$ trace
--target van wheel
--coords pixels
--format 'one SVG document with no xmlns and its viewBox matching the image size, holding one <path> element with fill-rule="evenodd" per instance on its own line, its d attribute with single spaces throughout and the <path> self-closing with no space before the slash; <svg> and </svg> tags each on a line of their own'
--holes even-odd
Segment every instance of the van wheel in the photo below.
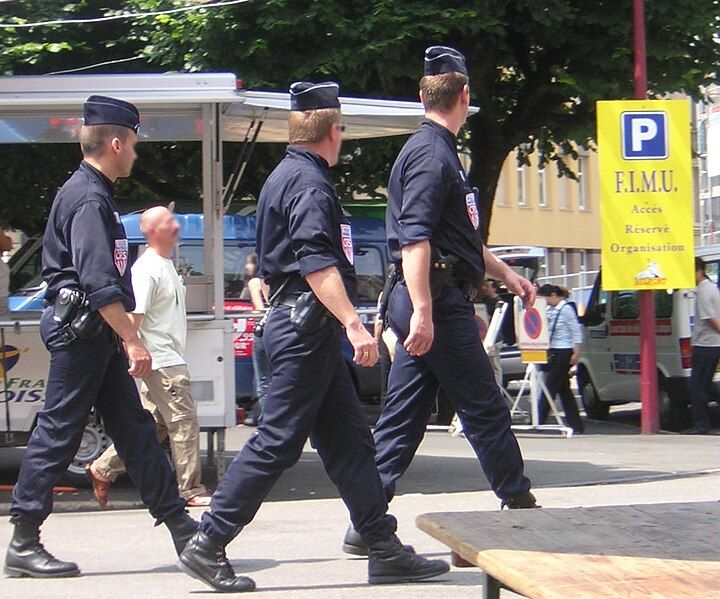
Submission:
<svg viewBox="0 0 720 599">
<path fill-rule="evenodd" d="M 100 457 L 112 442 L 105 432 L 104 427 L 101 420 L 92 414 L 83 433 L 82 441 L 78 450 L 63 478 L 69 485 L 80 487 L 86 487 L 90 485 L 85 473 L 85 465 Z"/>
<path fill-rule="evenodd" d="M 607 420 L 610 408 L 610 404 L 606 402 L 601 401 L 597 392 L 593 384 L 586 375 L 579 376 L 581 396 L 584 409 L 588 418 L 595 420 Z"/>
<path fill-rule="evenodd" d="M 685 402 L 672 396 L 664 380 L 660 378 L 659 385 L 660 427 L 664 430 L 677 432 L 683 430 L 689 426 L 690 422 L 690 417 L 688 407 Z"/>
</svg>

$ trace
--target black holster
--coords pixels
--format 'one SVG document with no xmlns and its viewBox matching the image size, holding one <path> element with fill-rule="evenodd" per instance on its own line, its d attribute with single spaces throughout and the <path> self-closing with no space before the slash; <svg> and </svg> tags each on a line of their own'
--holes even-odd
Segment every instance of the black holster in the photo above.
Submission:
<svg viewBox="0 0 720 599">
<path fill-rule="evenodd" d="M 451 254 L 444 254 L 436 247 L 432 245 L 431 252 L 430 285 L 431 296 L 433 300 L 439 298 L 445 287 L 456 284 L 454 269 L 458 261 L 458 257 Z"/>
<path fill-rule="evenodd" d="M 299 295 L 291 309 L 290 320 L 291 324 L 300 332 L 304 334 L 311 334 L 320 330 L 329 320 L 331 316 L 328 310 L 318 299 L 313 291 L 306 291 Z"/>
<path fill-rule="evenodd" d="M 383 324 L 383 329 L 387 328 L 386 317 L 390 299 L 390 296 L 395 286 L 400 279 L 401 267 L 397 264 L 393 264 L 389 273 L 386 278 L 382 293 L 382 297 L 378 309 L 378 318 Z"/>
<path fill-rule="evenodd" d="M 268 318 L 269 314 L 269 310 L 265 312 L 265 313 L 260 320 L 256 321 L 253 329 L 253 333 L 257 338 L 262 338 L 264 334 L 264 329 L 267 323 Z"/>
<path fill-rule="evenodd" d="M 101 333 L 105 327 L 105 322 L 99 312 L 90 309 L 86 294 L 78 290 L 62 288 L 55 299 L 53 318 L 60 328 L 60 339 L 65 342 L 70 342 L 76 339 L 92 339 Z"/>
</svg>

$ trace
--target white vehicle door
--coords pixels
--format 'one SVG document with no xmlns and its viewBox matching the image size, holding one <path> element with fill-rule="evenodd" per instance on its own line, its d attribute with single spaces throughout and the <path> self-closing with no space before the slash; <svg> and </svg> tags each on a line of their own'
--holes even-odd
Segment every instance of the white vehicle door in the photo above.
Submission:
<svg viewBox="0 0 720 599">
<path fill-rule="evenodd" d="M 612 373 L 612 361 L 608 343 L 608 337 L 610 317 L 609 310 L 609 293 L 601 289 L 599 275 L 594 285 L 583 319 L 583 323 L 585 327 L 585 339 L 582 351 L 582 360 L 586 367 L 599 396 L 604 399 L 603 390 L 610 386 Z"/>
</svg>

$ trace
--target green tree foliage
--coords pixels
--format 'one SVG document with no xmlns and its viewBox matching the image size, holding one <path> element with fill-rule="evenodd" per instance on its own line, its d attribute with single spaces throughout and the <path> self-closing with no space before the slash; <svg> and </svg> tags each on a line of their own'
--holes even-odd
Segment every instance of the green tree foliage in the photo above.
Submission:
<svg viewBox="0 0 720 599">
<path fill-rule="evenodd" d="M 12 31 L 0 39 L 0 72 L 38 73 L 114 59 L 139 56 L 137 60 L 104 68 L 102 72 L 230 70 L 238 74 L 249 88 L 284 89 L 295 79 L 337 79 L 346 94 L 414 100 L 426 45 L 448 43 L 464 51 L 468 59 L 473 100 L 482 110 L 468 121 L 464 143 L 472 159 L 470 178 L 481 189 L 485 227 L 489 227 L 495 187 L 504 158 L 515 147 L 540 152 L 542 161 L 560 161 L 573 150 L 567 140 L 587 144 L 594 134 L 596 100 L 632 97 L 631 0 L 253 0 L 239 5 L 97 25 L 65 26 Z M 709 80 L 720 55 L 718 32 L 719 0 L 647 2 L 648 66 L 651 95 L 683 90 L 693 94 Z M 166 147 L 146 147 L 142 170 L 123 195 L 140 203 L 175 199 L 190 201 L 199 191 L 198 168 L 190 172 L 199 148 L 191 145 L 173 153 Z M 384 184 L 401 140 L 384 139 L 346 145 L 347 159 L 335 174 L 345 198 L 355 191 L 373 197 Z M 102 1 L 86 0 L 58 8 L 55 2 L 16 1 L 0 7 L 3 23 L 13 15 L 29 19 L 159 9 L 189 4 L 165 0 Z M 46 171 L 31 190 L 18 184 L 12 195 L 30 199 L 33 206 L 47 205 L 47 195 L 69 167 L 61 158 L 43 165 Z M 258 146 L 241 191 L 246 196 L 254 196 L 280 151 L 274 146 Z M 28 169 L 27 156 L 46 150 L 0 148 L 0 158 L 5 164 L 20 161 Z M 0 198 L 0 221 L 25 222 L 20 205 L 10 208 Z M 0 194 L 8 187 L 7 176 L 0 174 Z"/>
</svg>

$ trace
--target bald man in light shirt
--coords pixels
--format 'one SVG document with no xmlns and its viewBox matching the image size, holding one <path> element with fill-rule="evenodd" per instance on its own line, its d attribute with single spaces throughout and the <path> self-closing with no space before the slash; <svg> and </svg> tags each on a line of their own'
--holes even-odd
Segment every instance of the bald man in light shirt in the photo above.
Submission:
<svg viewBox="0 0 720 599">
<path fill-rule="evenodd" d="M 136 303 L 133 318 L 140 337 L 147 347 L 152 359 L 152 372 L 142 380 L 141 393 L 142 404 L 156 419 L 159 440 L 169 438 L 180 494 L 192 507 L 209 505 L 209 497 L 201 481 L 201 470 L 199 446 L 199 426 L 196 407 L 190 392 L 190 377 L 184 357 L 187 326 L 184 284 L 171 259 L 171 255 L 179 240 L 180 226 L 170 209 L 158 206 L 145 211 L 140 220 L 141 231 L 147 240 L 147 248 L 132 267 L 132 282 Z M 126 470 L 115 449 L 112 445 L 103 455 L 86 468 L 97 501 L 103 509 L 107 506 L 109 489 L 117 476 Z"/>
</svg>

